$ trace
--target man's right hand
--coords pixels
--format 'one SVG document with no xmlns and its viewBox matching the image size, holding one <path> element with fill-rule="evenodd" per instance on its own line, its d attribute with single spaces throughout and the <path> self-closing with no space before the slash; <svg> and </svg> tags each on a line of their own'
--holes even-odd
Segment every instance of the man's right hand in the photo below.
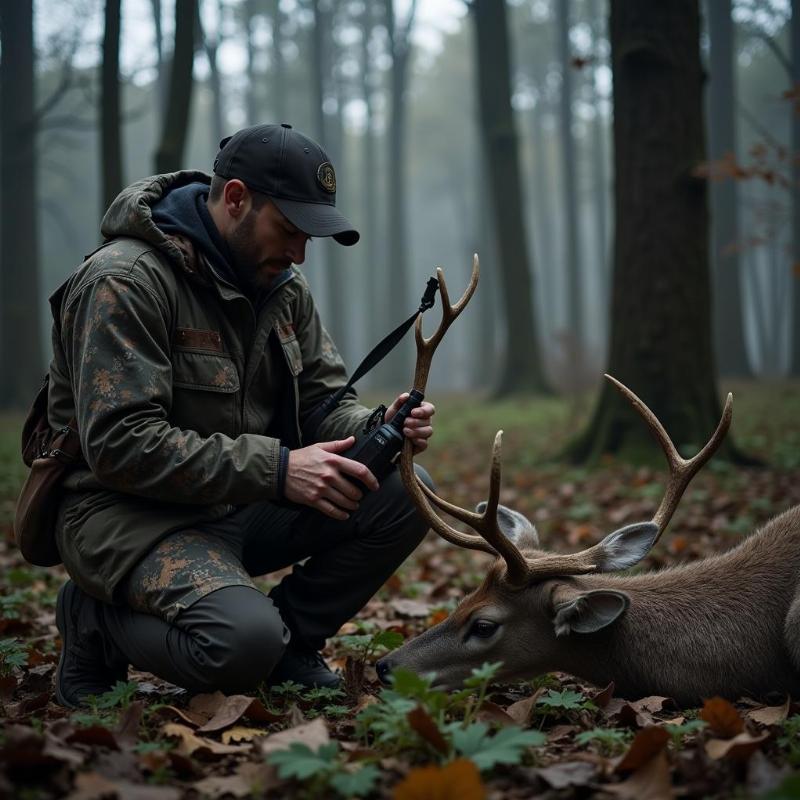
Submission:
<svg viewBox="0 0 800 800">
<path fill-rule="evenodd" d="M 347 520 L 350 512 L 357 510 L 362 493 L 347 476 L 355 478 L 372 491 L 380 488 L 377 479 L 365 465 L 339 455 L 354 445 L 355 438 L 351 436 L 347 439 L 315 444 L 304 448 L 290 451 L 283 496 L 290 501 L 311 507 L 334 519 Z"/>
</svg>

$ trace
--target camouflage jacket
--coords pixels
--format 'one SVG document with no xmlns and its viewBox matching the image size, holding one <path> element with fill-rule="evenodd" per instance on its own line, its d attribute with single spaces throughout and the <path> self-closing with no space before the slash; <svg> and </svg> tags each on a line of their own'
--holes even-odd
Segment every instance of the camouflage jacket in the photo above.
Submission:
<svg viewBox="0 0 800 800">
<path fill-rule="evenodd" d="M 280 446 L 303 446 L 303 423 L 317 403 L 346 382 L 345 367 L 317 314 L 307 283 L 295 268 L 272 290 L 256 311 L 248 299 L 214 273 L 204 256 L 187 238 L 164 235 L 152 222 L 151 207 L 173 187 L 210 179 L 202 173 L 187 171 L 145 179 L 124 190 L 108 210 L 101 227 L 105 241 L 52 296 L 54 358 L 50 367 L 49 422 L 56 429 L 76 416 L 85 466 L 67 475 L 56 539 L 67 570 L 80 587 L 109 602 L 126 573 L 167 532 L 218 518 L 233 506 L 276 498 Z M 315 441 L 339 439 L 359 430 L 370 412 L 349 396 L 321 423 Z"/>
</svg>

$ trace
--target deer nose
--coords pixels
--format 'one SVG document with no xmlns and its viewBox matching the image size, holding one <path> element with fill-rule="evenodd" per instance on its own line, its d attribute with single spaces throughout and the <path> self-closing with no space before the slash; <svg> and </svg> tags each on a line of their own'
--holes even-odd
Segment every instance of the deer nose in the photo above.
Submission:
<svg viewBox="0 0 800 800">
<path fill-rule="evenodd" d="M 388 680 L 391 670 L 391 666 L 388 659 L 382 659 L 376 663 L 376 671 L 380 681 L 384 684 L 388 684 Z"/>
</svg>

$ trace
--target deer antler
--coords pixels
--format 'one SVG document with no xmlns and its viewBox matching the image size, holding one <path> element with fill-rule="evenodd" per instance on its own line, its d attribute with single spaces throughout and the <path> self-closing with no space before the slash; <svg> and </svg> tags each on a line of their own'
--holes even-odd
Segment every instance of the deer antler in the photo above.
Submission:
<svg viewBox="0 0 800 800">
<path fill-rule="evenodd" d="M 497 519 L 501 473 L 501 450 L 502 430 L 495 436 L 490 469 L 489 497 L 483 513 L 471 512 L 440 498 L 417 477 L 413 468 L 413 447 L 410 441 L 405 440 L 400 460 L 400 469 L 403 481 L 421 515 L 440 536 L 455 545 L 494 554 L 502 558 L 507 566 L 506 580 L 512 585 L 523 586 L 530 582 L 560 575 L 576 575 L 595 571 L 602 551 L 599 544 L 575 554 L 540 554 L 528 559 L 511 540 L 501 532 Z M 728 394 L 721 418 L 716 430 L 705 446 L 691 460 L 682 458 L 658 419 L 636 394 L 610 375 L 605 375 L 629 401 L 649 426 L 662 446 L 669 466 L 670 475 L 664 496 L 652 520 L 658 527 L 656 542 L 668 524 L 689 482 L 719 447 L 730 425 L 732 417 L 732 395 Z M 434 334 L 426 340 L 421 334 L 421 320 L 417 319 L 416 336 L 418 352 L 414 388 L 424 393 L 433 355 L 445 332 L 470 300 L 476 288 L 479 274 L 478 258 L 475 254 L 470 282 L 458 303 L 450 304 L 442 269 L 437 269 L 442 299 L 442 321 Z M 440 518 L 430 503 L 477 531 L 479 535 L 460 532 Z"/>
</svg>

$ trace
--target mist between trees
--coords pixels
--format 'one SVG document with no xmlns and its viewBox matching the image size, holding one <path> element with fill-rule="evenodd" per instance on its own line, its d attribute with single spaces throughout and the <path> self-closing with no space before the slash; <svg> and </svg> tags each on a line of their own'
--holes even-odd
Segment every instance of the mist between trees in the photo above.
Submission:
<svg viewBox="0 0 800 800">
<path fill-rule="evenodd" d="M 1 0 L 2 60 L 0 83 L 2 229 L 0 233 L 0 406 L 25 407 L 47 363 L 49 327 L 48 295 L 98 243 L 101 212 L 122 186 L 145 175 L 182 168 L 210 169 L 221 138 L 248 123 L 286 121 L 324 143 L 338 172 L 337 204 L 362 230 L 362 242 L 350 251 L 314 240 L 305 267 L 323 317 L 351 369 L 374 343 L 413 309 L 434 266 L 443 265 L 454 296 L 465 286 L 474 251 L 481 255 L 481 282 L 476 298 L 436 356 L 430 390 L 578 391 L 595 385 L 602 370 L 611 369 L 649 401 L 689 379 L 699 420 L 687 427 L 686 442 L 717 413 L 716 376 L 777 377 L 800 373 L 800 302 L 794 254 L 800 228 L 793 154 L 798 153 L 798 23 L 788 0 L 637 3 L 632 0 L 405 0 L 95 0 Z M 362 386 L 407 387 L 413 354 L 410 338 Z M 660 412 L 682 425 L 669 397 Z"/>
</svg>

